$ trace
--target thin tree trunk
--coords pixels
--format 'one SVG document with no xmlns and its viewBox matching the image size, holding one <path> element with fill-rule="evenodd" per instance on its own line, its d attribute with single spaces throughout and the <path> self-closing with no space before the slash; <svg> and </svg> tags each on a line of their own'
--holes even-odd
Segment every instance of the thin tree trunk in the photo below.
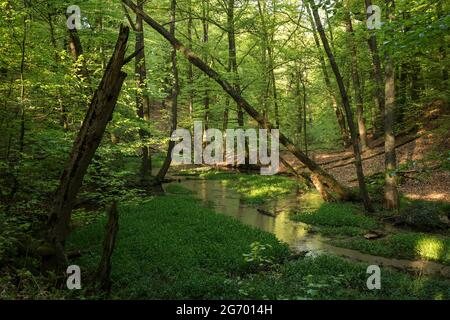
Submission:
<svg viewBox="0 0 450 320">
<path fill-rule="evenodd" d="M 69 129 L 69 125 L 68 121 L 66 108 L 63 101 L 63 96 L 62 91 L 60 87 L 58 87 L 58 101 L 60 109 L 61 114 L 60 117 L 60 123 L 64 131 L 68 131 Z M 49 12 L 48 16 L 48 20 L 50 31 L 51 42 L 54 49 L 54 60 L 57 65 L 60 61 L 57 51 L 58 49 L 57 43 L 55 35 L 53 21 L 53 16 Z"/>
<path fill-rule="evenodd" d="M 239 94 L 233 86 L 214 70 L 210 67 L 190 49 L 186 47 L 168 31 L 144 12 L 138 8 L 131 0 L 122 0 L 122 2 L 135 12 L 143 17 L 143 20 L 151 26 L 156 31 L 160 34 L 188 59 L 188 61 L 194 65 L 200 70 L 217 82 L 236 102 L 243 109 L 264 128 L 270 130 L 275 127 L 268 121 Z M 349 200 L 355 197 L 351 191 L 343 186 L 330 175 L 323 170 L 320 166 L 304 154 L 300 149 L 295 146 L 287 136 L 280 132 L 280 142 L 301 162 L 311 171 L 311 177 L 316 180 L 316 188 L 321 190 L 322 197 L 328 201 L 339 199 L 340 200 Z"/>
<path fill-rule="evenodd" d="M 25 15 L 23 19 L 23 35 L 21 45 L 21 52 L 20 75 L 20 122 L 19 145 L 19 153 L 18 158 L 22 158 L 22 153 L 24 149 L 25 127 L 25 69 L 26 49 L 26 45 L 28 34 L 28 22 L 29 16 Z M 23 2 L 25 10 L 28 8 L 28 4 L 26 0 L 24 0 Z"/>
<path fill-rule="evenodd" d="M 394 129 L 395 109 L 395 71 L 393 59 L 386 50 L 385 57 L 385 77 L 386 81 L 385 86 L 385 112 L 384 116 L 385 136 L 385 205 L 386 209 L 393 210 L 397 210 L 399 207 L 399 196 L 397 188 L 397 179 L 394 172 L 396 169 L 396 154 Z M 391 0 L 385 0 L 386 2 L 387 16 L 390 22 L 392 22 L 394 18 L 394 2 Z"/>
<path fill-rule="evenodd" d="M 204 46 L 207 46 L 209 41 L 209 25 L 208 21 L 209 17 L 209 0 L 204 0 L 202 4 L 202 11 L 203 17 L 202 21 L 203 33 L 203 42 Z M 206 84 L 205 89 L 203 101 L 204 107 L 204 131 L 208 130 L 209 124 L 208 125 L 209 120 L 210 104 L 209 89 L 207 85 Z M 203 58 L 205 62 L 208 63 L 208 56 L 206 52 Z"/>
<path fill-rule="evenodd" d="M 341 106 L 338 105 L 338 99 L 334 91 L 330 78 L 322 51 L 319 37 L 317 34 L 317 30 L 314 22 L 309 3 L 306 0 L 305 4 L 307 9 L 313 35 L 314 40 L 318 51 L 319 59 L 324 78 L 325 83 L 332 102 L 332 106 L 335 112 L 341 134 L 341 137 L 345 147 L 349 147 L 351 144 L 351 140 L 349 131 L 348 131 L 345 119 L 345 116 L 342 110 Z"/>
<path fill-rule="evenodd" d="M 347 7 L 345 13 L 346 30 L 349 35 L 349 44 L 351 56 L 351 69 L 352 79 L 356 103 L 357 123 L 358 123 L 359 135 L 362 150 L 368 149 L 368 144 L 367 133 L 364 115 L 364 104 L 363 97 L 361 89 L 361 83 L 359 75 L 358 58 L 358 53 L 355 41 L 355 37 L 350 13 L 348 6 L 348 3 L 346 3 Z"/>
<path fill-rule="evenodd" d="M 76 29 L 69 29 L 69 48 L 72 56 L 73 62 L 77 62 L 79 58 L 83 53 L 83 48 L 78 33 Z"/>
<path fill-rule="evenodd" d="M 171 133 L 176 130 L 178 121 L 177 116 L 178 99 L 179 89 L 179 78 L 177 62 L 177 48 L 173 45 L 171 56 L 172 72 L 173 80 L 172 84 L 171 93 L 168 99 L 166 99 L 166 104 L 170 106 L 172 115 L 171 122 Z M 157 181 L 162 182 L 170 167 L 172 160 L 172 151 L 175 146 L 175 141 L 170 140 L 166 157 L 164 162 L 162 166 L 157 175 Z M 171 7 L 170 30 L 170 36 L 175 38 L 176 26 L 176 10 L 177 4 L 176 0 L 171 0 Z M 139 11 L 143 9 L 138 8 Z"/>
<path fill-rule="evenodd" d="M 374 122 L 375 132 L 379 130 L 378 122 L 382 123 L 384 122 L 385 104 L 385 100 L 383 87 L 384 87 L 383 75 L 377 41 L 376 34 L 374 31 L 371 31 L 368 41 L 369 48 L 371 52 L 372 59 L 373 71 L 375 79 L 375 85 L 374 98 L 378 107 L 381 120 L 378 120 L 378 117 L 376 117 L 377 121 Z M 365 0 L 366 9 L 372 5 L 372 0 Z"/>
<path fill-rule="evenodd" d="M 228 40 L 229 58 L 231 66 L 231 71 L 233 74 L 233 82 L 235 90 L 240 93 L 241 92 L 237 61 L 236 50 L 235 27 L 235 20 L 234 16 L 235 0 L 227 0 L 227 30 Z M 238 123 L 239 127 L 244 127 L 244 116 L 243 112 L 242 107 L 238 105 Z"/>
<path fill-rule="evenodd" d="M 82 184 L 84 176 L 91 161 L 100 143 L 108 123 L 111 119 L 122 85 L 127 75 L 121 71 L 124 61 L 129 32 L 128 27 L 121 26 L 119 35 L 114 52 L 96 92 L 93 97 L 82 126 L 74 143 L 71 154 L 61 177 L 59 185 L 54 197 L 53 205 L 48 218 L 48 241 L 52 249 L 54 254 L 48 262 L 57 264 L 52 267 L 67 267 L 67 259 L 64 250 L 64 245 L 69 233 L 69 225 L 73 206 L 78 192 Z"/>
<path fill-rule="evenodd" d="M 307 157 L 308 155 L 308 149 L 307 130 L 307 95 L 306 91 L 305 78 L 304 80 L 301 74 L 300 75 L 300 80 L 302 85 L 303 97 L 303 126 L 304 150 Z"/>
<path fill-rule="evenodd" d="M 295 81 L 295 99 L 297 106 L 297 113 L 296 134 L 296 143 L 299 148 L 301 148 L 301 144 L 304 119 L 303 107 L 301 99 L 301 83 L 300 66 L 296 63 L 295 67 L 295 71 L 293 74 L 293 81 Z"/>
<path fill-rule="evenodd" d="M 442 44 L 439 48 L 440 57 L 441 69 L 442 78 L 443 82 L 442 84 L 443 90 L 449 89 L 448 88 L 447 82 L 449 78 L 447 55 L 447 45 L 444 37 L 442 43 Z M 438 1 L 437 4 L 437 15 L 440 20 L 444 17 L 445 13 L 443 10 L 442 5 L 444 1 Z"/>
<path fill-rule="evenodd" d="M 360 194 L 364 204 L 365 210 L 372 213 L 373 209 L 369 198 L 364 176 L 361 158 L 359 142 L 358 139 L 357 134 L 353 120 L 353 116 L 348 95 L 340 72 L 330 47 L 320 19 L 318 9 L 312 0 L 312 10 L 318 33 L 319 33 L 325 51 L 328 57 L 339 87 L 340 92 L 343 104 L 346 112 L 347 120 L 350 130 L 355 158 L 355 166 L 360 190 Z"/>
<path fill-rule="evenodd" d="M 269 71 L 269 66 L 267 56 L 267 43 L 268 37 L 266 29 L 265 13 L 266 11 L 266 1 L 258 0 L 257 2 L 259 14 L 261 22 L 262 37 L 261 56 L 261 63 L 263 67 L 263 91 L 260 97 L 261 99 L 260 106 L 261 104 L 261 111 L 266 119 L 269 113 L 268 110 L 268 97 L 270 84 Z"/>
<path fill-rule="evenodd" d="M 188 110 L 189 116 L 192 120 L 193 116 L 194 104 L 194 77 L 193 68 L 192 64 L 188 64 L 188 79 L 189 89 L 188 106 Z M 192 0 L 189 0 L 188 3 L 189 12 L 188 13 L 188 24 L 187 28 L 188 42 L 189 47 L 192 48 L 193 44 L 193 38 L 192 31 L 193 27 L 192 6 Z"/>
</svg>

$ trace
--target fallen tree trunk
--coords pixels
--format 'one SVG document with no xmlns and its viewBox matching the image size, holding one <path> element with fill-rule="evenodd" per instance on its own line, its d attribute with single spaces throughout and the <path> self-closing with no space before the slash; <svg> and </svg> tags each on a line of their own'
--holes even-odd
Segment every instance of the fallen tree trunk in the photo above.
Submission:
<svg viewBox="0 0 450 320">
<path fill-rule="evenodd" d="M 49 215 L 48 222 L 48 239 L 49 244 L 54 250 L 54 255 L 48 263 L 52 265 L 47 267 L 55 268 L 67 266 L 67 258 L 64 251 L 64 247 L 66 239 L 69 233 L 69 225 L 73 206 L 78 192 L 82 184 L 84 176 L 91 161 L 101 141 L 107 125 L 111 118 L 124 81 L 127 74 L 121 71 L 124 64 L 126 48 L 129 34 L 129 28 L 121 26 L 114 52 L 108 64 L 98 88 L 95 92 L 81 128 L 74 143 L 70 157 L 60 179 L 60 183 L 54 197 L 53 206 Z"/>
<path fill-rule="evenodd" d="M 203 60 L 190 49 L 184 46 L 181 42 L 162 26 L 138 7 L 130 0 L 123 0 L 121 1 L 137 14 L 141 15 L 144 21 L 171 43 L 174 48 L 185 56 L 189 61 L 192 64 L 218 83 L 235 101 L 238 105 L 249 114 L 252 118 L 258 122 L 261 127 L 270 130 L 276 128 L 243 98 L 238 91 L 217 72 L 206 64 Z M 287 136 L 280 132 L 279 137 L 281 143 L 301 162 L 311 171 L 311 178 L 316 188 L 321 194 L 324 199 L 328 201 L 335 200 L 350 200 L 354 195 L 350 190 L 342 185 L 329 174 L 324 171 L 320 166 L 303 153 L 300 149 L 295 146 Z"/>
<path fill-rule="evenodd" d="M 352 159 L 354 159 L 354 154 L 352 153 L 351 155 L 336 159 L 323 162 L 319 162 L 318 164 L 323 167 L 327 166 L 327 165 Z M 422 137 L 422 135 L 418 134 L 420 135 L 415 135 L 402 142 L 400 142 L 396 143 L 396 148 L 398 148 L 416 140 Z M 382 146 L 384 146 L 384 140 L 381 141 L 371 146 L 372 150 Z M 362 159 L 362 161 L 364 161 L 371 158 L 373 156 L 372 155 L 367 158 Z M 397 135 L 396 140 L 396 142 L 401 139 Z M 381 154 L 384 154 L 384 150 L 383 150 Z M 364 154 L 365 152 L 361 153 Z M 351 163 L 348 164 L 352 164 L 352 161 Z M 329 169 L 331 168 L 326 168 Z"/>
<path fill-rule="evenodd" d="M 333 169 L 347 166 L 355 163 L 355 160 L 351 160 L 353 161 L 338 164 L 328 167 L 327 170 L 329 170 Z M 421 136 L 416 136 L 414 137 L 409 139 L 401 143 L 396 144 L 396 149 L 401 147 L 418 139 Z M 362 159 L 363 162 L 371 159 L 384 154 L 385 152 L 383 149 L 382 151 L 378 152 L 367 157 Z M 351 157 L 349 158 L 340 160 L 328 163 L 329 164 L 331 164 L 335 162 L 343 161 L 351 159 L 355 157 Z"/>
</svg>

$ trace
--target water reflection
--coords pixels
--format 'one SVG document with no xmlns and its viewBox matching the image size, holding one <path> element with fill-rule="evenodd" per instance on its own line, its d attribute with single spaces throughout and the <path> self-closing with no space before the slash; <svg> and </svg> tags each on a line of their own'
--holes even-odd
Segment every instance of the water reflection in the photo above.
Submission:
<svg viewBox="0 0 450 320">
<path fill-rule="evenodd" d="M 171 183 L 180 185 L 196 193 L 198 198 L 205 202 L 207 206 L 212 207 L 218 212 L 235 218 L 247 225 L 272 233 L 280 240 L 290 245 L 293 250 L 299 252 L 307 251 L 309 255 L 327 253 L 344 257 L 351 259 L 381 266 L 387 266 L 402 270 L 414 271 L 423 274 L 438 274 L 445 277 L 450 278 L 450 267 L 428 261 L 413 261 L 380 257 L 362 253 L 354 250 L 332 246 L 325 241 L 328 240 L 319 234 L 308 232 L 307 225 L 289 220 L 289 210 L 294 208 L 311 209 L 317 208 L 319 204 L 318 199 L 311 195 L 302 196 L 295 192 L 289 195 L 285 195 L 281 198 L 272 200 L 264 205 L 264 209 L 272 213 L 279 212 L 276 217 L 268 216 L 260 213 L 255 207 L 242 203 L 239 193 L 226 187 L 226 181 L 194 179 L 196 180 L 182 180 Z"/>
<path fill-rule="evenodd" d="M 300 200 L 296 193 L 273 200 L 264 206 L 264 209 L 270 212 L 280 212 L 277 216 L 273 217 L 262 214 L 255 207 L 242 203 L 240 194 L 226 187 L 226 181 L 214 180 L 183 180 L 180 182 L 173 182 L 195 192 L 200 199 L 213 207 L 218 212 L 235 218 L 245 224 L 274 234 L 279 239 L 287 243 L 295 249 L 303 251 L 316 251 L 323 248 L 322 240 L 324 240 L 320 235 L 308 233 L 305 225 L 300 223 L 296 223 L 289 219 L 289 209 L 299 205 Z"/>
</svg>

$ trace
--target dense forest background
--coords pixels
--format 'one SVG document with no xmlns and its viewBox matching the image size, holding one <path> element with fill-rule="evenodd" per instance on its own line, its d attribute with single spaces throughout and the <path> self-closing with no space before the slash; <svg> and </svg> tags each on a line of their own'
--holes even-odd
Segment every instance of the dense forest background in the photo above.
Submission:
<svg viewBox="0 0 450 320">
<path fill-rule="evenodd" d="M 135 55 L 122 69 L 127 74 L 116 107 L 74 202 L 74 217 L 84 224 L 93 218 L 85 211 L 102 210 L 114 200 L 121 202 L 137 201 L 155 192 L 154 186 L 163 181 L 171 163 L 166 151 L 174 147 L 169 135 L 176 128 L 192 129 L 194 121 L 202 120 L 205 128 L 256 128 L 261 125 L 213 79 L 194 66 L 164 38 L 137 15 L 124 1 L 74 0 L 66 1 L 0 0 L 0 244 L 0 265 L 27 265 L 27 244 L 43 237 L 61 176 L 92 99 L 113 53 L 120 25 L 131 27 L 126 56 Z M 434 160 L 448 167 L 449 149 L 449 64 L 448 51 L 450 20 L 449 2 L 442 0 L 346 1 L 320 1 L 319 7 L 309 1 L 272 0 L 172 0 L 137 1 L 137 5 L 213 69 L 267 121 L 286 135 L 297 149 L 314 161 L 318 153 L 348 150 L 355 153 L 368 151 L 385 138 L 386 165 L 382 183 L 388 186 L 377 191 L 386 208 L 398 209 L 397 176 L 398 167 L 395 158 L 395 137 L 416 135 L 433 120 L 439 120 L 439 144 L 432 154 Z M 380 26 L 370 25 L 366 8 L 375 4 L 381 9 Z M 74 11 L 66 10 L 71 6 L 79 6 L 82 24 L 73 30 L 67 27 Z M 358 188 L 364 201 L 364 174 Z M 400 169 L 407 170 L 415 167 L 411 161 Z M 366 211 L 372 211 L 371 203 L 365 203 Z M 313 171 L 311 186 L 317 186 Z"/>
</svg>

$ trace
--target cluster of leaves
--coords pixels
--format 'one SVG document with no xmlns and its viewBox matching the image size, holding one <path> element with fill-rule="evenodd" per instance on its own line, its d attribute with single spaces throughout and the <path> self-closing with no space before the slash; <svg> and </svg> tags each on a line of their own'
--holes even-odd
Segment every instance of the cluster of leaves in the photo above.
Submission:
<svg viewBox="0 0 450 320">
<path fill-rule="evenodd" d="M 260 267 L 267 265 L 269 266 L 274 263 L 274 258 L 268 252 L 274 248 L 269 244 L 262 244 L 259 242 L 255 242 L 250 245 L 251 250 L 250 253 L 247 253 L 243 254 L 243 255 L 245 262 L 252 264 L 255 264 Z"/>
</svg>

